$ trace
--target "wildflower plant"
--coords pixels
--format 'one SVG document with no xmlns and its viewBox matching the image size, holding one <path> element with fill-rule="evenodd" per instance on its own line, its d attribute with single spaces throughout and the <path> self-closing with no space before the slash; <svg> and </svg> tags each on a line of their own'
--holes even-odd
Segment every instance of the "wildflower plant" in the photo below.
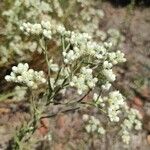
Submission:
<svg viewBox="0 0 150 150">
<path fill-rule="evenodd" d="M 16 149 L 20 149 L 20 143 L 29 141 L 35 131 L 36 131 L 38 122 L 42 118 L 45 111 L 50 104 L 52 106 L 56 104 L 72 107 L 69 110 L 82 108 L 81 105 L 89 106 L 97 109 L 101 115 L 105 115 L 107 122 L 86 114 L 83 115 L 83 119 L 85 123 L 85 130 L 89 133 L 98 134 L 102 136 L 108 132 L 106 126 L 108 124 L 113 127 L 114 125 L 118 126 L 120 122 L 119 132 L 124 143 L 129 144 L 131 129 L 135 128 L 137 130 L 141 129 L 142 124 L 140 120 L 141 118 L 140 114 L 137 110 L 128 107 L 125 97 L 118 91 L 110 91 L 112 84 L 116 79 L 116 76 L 113 70 L 114 70 L 115 65 L 126 61 L 124 55 L 120 50 L 114 51 L 112 50 L 113 42 L 107 41 L 99 43 L 93 40 L 89 34 L 76 31 L 72 31 L 65 29 L 65 27 L 59 24 L 55 26 L 48 21 L 40 21 L 42 22 L 33 24 L 28 22 L 21 25 L 20 28 L 24 35 L 30 37 L 35 37 L 36 41 L 39 45 L 38 45 L 42 50 L 47 66 L 47 74 L 42 71 L 37 71 L 30 69 L 28 64 L 19 63 L 17 66 L 12 67 L 12 71 L 10 75 L 6 75 L 5 78 L 8 82 L 15 82 L 27 87 L 30 91 L 31 95 L 30 106 L 31 120 L 27 122 L 25 130 L 20 129 L 20 134 L 15 137 L 13 141 L 13 144 Z M 68 99 L 67 101 L 57 102 L 56 97 L 59 93 L 70 89 L 71 88 L 76 89 L 76 94 L 79 95 L 79 99 L 71 100 L 73 99 Z M 55 41 L 59 41 L 59 45 L 58 49 L 60 57 L 59 62 L 55 60 L 51 53 L 49 53 L 48 44 L 51 41 Z M 42 85 L 45 87 L 45 91 L 42 97 L 38 100 L 33 94 L 36 89 Z M 89 102 L 83 100 L 88 94 L 93 94 L 92 101 Z"/>
<path fill-rule="evenodd" d="M 105 16 L 104 12 L 99 8 L 100 4 L 99 0 L 86 1 L 82 0 L 61 1 L 57 0 L 17 0 L 13 1 L 7 0 L 5 2 L 8 8 L 2 13 L 5 21 L 5 34 L 1 33 L 5 36 L 5 43 L 0 48 L 2 50 L 0 54 L 1 58 L 2 64 L 6 63 L 13 55 L 18 64 L 17 66 L 13 66 L 10 74 L 5 76 L 5 79 L 9 82 L 13 82 L 20 86 L 15 87 L 15 93 L 14 98 L 19 95 L 22 99 L 25 95 L 29 95 L 28 101 L 30 104 L 30 120 L 26 121 L 18 131 L 12 140 L 12 149 L 21 149 L 24 147 L 24 143 L 29 143 L 37 129 L 40 119 L 45 117 L 44 115 L 49 106 L 60 105 L 63 107 L 61 111 L 62 112 L 79 109 L 83 106 L 87 107 L 96 108 L 98 113 L 104 118 L 92 116 L 94 115 L 83 114 L 84 129 L 89 134 L 97 134 L 101 137 L 108 133 L 111 127 L 117 126 L 117 131 L 125 144 L 129 144 L 131 131 L 132 129 L 139 130 L 142 128 L 141 120 L 142 118 L 139 112 L 135 109 L 129 107 L 124 96 L 117 90 L 113 90 L 112 84 L 117 78 L 114 70 L 115 66 L 126 61 L 124 54 L 120 51 L 121 47 L 121 43 L 124 39 L 118 30 L 114 29 L 109 29 L 108 31 L 104 32 L 99 29 L 100 20 Z M 44 58 L 48 70 L 38 71 L 29 67 L 28 63 L 19 63 L 28 61 L 32 53 L 40 53 Z M 57 101 L 57 96 L 61 93 L 65 95 L 66 91 L 72 88 L 76 90 L 77 99 L 67 99 L 67 101 Z M 51 43 L 55 43 L 56 47 L 54 48 L 58 55 L 57 58 L 50 52 L 51 48 Z M 87 95 L 91 95 L 91 101 L 86 101 L 84 100 Z M 36 93 L 40 89 L 42 89 L 42 96 Z M 52 114 L 46 117 L 54 116 L 54 114 Z M 17 88 L 20 92 L 17 93 Z"/>
</svg>

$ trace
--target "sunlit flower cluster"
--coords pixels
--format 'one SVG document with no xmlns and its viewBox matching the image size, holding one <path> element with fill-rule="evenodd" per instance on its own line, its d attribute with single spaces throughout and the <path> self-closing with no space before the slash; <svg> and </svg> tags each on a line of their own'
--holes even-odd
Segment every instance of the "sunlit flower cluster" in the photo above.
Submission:
<svg viewBox="0 0 150 150">
<path fill-rule="evenodd" d="M 119 122 L 120 120 L 120 114 L 122 113 L 122 109 L 124 106 L 125 105 L 126 105 L 124 97 L 121 95 L 119 91 L 113 91 L 109 92 L 108 98 L 107 96 L 101 97 L 101 92 L 100 94 L 94 93 L 93 98 L 94 105 L 99 108 L 101 108 L 102 111 L 108 114 L 108 116 L 111 122 Z"/>
<path fill-rule="evenodd" d="M 49 67 L 51 71 L 56 72 L 60 69 L 59 68 L 58 64 L 54 63 L 53 64 L 53 60 L 52 58 L 49 62 Z"/>
<path fill-rule="evenodd" d="M 105 69 L 102 71 L 104 75 L 107 79 L 110 83 L 111 82 L 115 81 L 116 77 L 117 76 L 113 73 L 112 69 Z"/>
<path fill-rule="evenodd" d="M 142 124 L 140 120 L 142 119 L 142 117 L 138 110 L 131 108 L 129 109 L 128 107 L 127 112 L 127 116 L 126 118 L 123 122 L 121 126 L 122 127 L 121 131 L 122 139 L 124 143 L 129 144 L 131 137 L 131 133 L 130 133 L 133 129 L 137 130 L 141 130 L 142 128 Z"/>
<path fill-rule="evenodd" d="M 27 87 L 21 86 L 16 86 L 14 89 L 13 101 L 14 100 L 19 100 L 17 101 L 24 100 L 27 93 Z"/>
<path fill-rule="evenodd" d="M 122 108 L 123 107 L 125 103 L 125 99 L 124 98 L 120 93 L 119 91 L 113 91 L 109 93 L 108 100 L 108 105 L 109 103 L 108 110 L 108 115 L 110 119 L 111 122 L 119 122 L 120 118 L 119 117 L 120 112 L 121 114 Z"/>
<path fill-rule="evenodd" d="M 23 58 L 26 59 L 24 58 L 28 56 L 23 53 L 27 52 L 33 52 L 38 51 L 36 52 L 41 53 L 42 51 L 42 50 L 38 45 L 36 41 L 32 41 L 31 43 L 31 41 L 23 42 L 21 37 L 19 36 L 15 36 L 14 39 L 15 40 L 13 40 L 9 43 L 9 47 L 12 52 L 13 49 L 18 56 L 22 56 L 22 60 Z M 21 51 L 21 49 L 24 49 L 24 51 Z"/>
<path fill-rule="evenodd" d="M 65 41 L 70 43 L 73 47 L 73 49 L 67 50 L 66 49 L 63 51 L 64 61 L 66 63 L 71 63 L 75 60 L 77 60 L 80 56 L 84 54 L 84 52 L 86 52 L 87 45 L 88 41 L 92 38 L 86 33 L 80 33 L 76 32 L 78 33 L 71 31 L 73 32 L 69 31 L 66 31 L 66 30 L 61 34 L 65 37 Z"/>
<path fill-rule="evenodd" d="M 110 89 L 111 85 L 107 80 L 106 83 L 101 86 L 103 90 L 107 90 L 106 91 Z"/>
<path fill-rule="evenodd" d="M 77 20 L 78 18 L 78 22 L 77 22 L 74 20 L 71 21 L 72 25 L 74 28 L 75 29 L 79 31 L 86 32 L 90 35 L 95 38 L 95 37 L 97 38 L 101 38 L 100 34 L 98 33 L 100 33 L 99 28 L 99 24 L 102 20 L 104 16 L 105 15 L 103 10 L 99 7 L 99 8 L 96 6 L 100 6 L 99 1 L 97 0 L 89 1 L 81 0 L 77 0 L 78 8 L 80 8 L 76 12 L 74 16 L 75 16 Z M 80 14 L 80 18 L 78 17 Z"/>
<path fill-rule="evenodd" d="M 124 57 L 124 53 L 120 52 L 122 51 L 118 51 L 116 52 L 112 52 L 109 54 L 109 58 L 112 63 L 112 64 L 116 64 L 121 62 L 125 62 L 126 60 Z"/>
<path fill-rule="evenodd" d="M 106 131 L 105 130 L 102 126 L 99 120 L 94 117 L 95 116 L 90 116 L 86 114 L 84 114 L 82 118 L 83 118 L 83 120 L 86 124 L 85 129 L 87 133 L 95 133 L 95 132 L 101 135 L 104 135 Z"/>
<path fill-rule="evenodd" d="M 41 24 L 36 23 L 34 24 L 28 23 L 30 22 L 25 23 L 24 22 L 20 28 L 23 32 L 24 30 L 24 33 L 28 35 L 32 34 L 39 35 L 41 34 L 45 37 L 49 39 L 51 39 L 51 33 L 52 35 L 51 30 L 51 25 L 49 21 L 42 21 Z"/>
<path fill-rule="evenodd" d="M 103 107 L 101 108 L 105 107 L 106 104 L 104 103 L 106 102 L 104 98 L 101 97 L 101 96 L 96 93 L 94 93 L 93 96 L 94 105 L 97 107 Z"/>
<path fill-rule="evenodd" d="M 63 17 L 64 13 L 64 11 L 61 6 L 60 2 L 57 0 L 51 0 L 52 4 L 53 2 L 53 8 L 54 6 L 53 10 L 54 9 L 58 16 L 59 17 Z"/>
<path fill-rule="evenodd" d="M 34 71 L 33 69 L 29 69 L 29 65 L 26 63 L 24 64 L 20 63 L 16 66 L 13 66 L 12 69 L 12 73 L 11 71 L 10 75 L 6 75 L 5 78 L 8 82 L 12 82 L 25 84 L 27 86 L 33 89 L 37 89 L 39 87 L 37 86 L 43 83 L 46 83 L 46 80 L 44 76 L 44 72 L 42 71 Z"/>
<path fill-rule="evenodd" d="M 93 77 L 92 73 L 92 69 L 83 67 L 82 66 L 80 74 L 77 76 L 73 76 L 71 83 L 70 81 L 70 86 L 76 87 L 78 91 L 79 94 L 81 94 L 85 91 L 86 91 L 91 88 L 94 88 L 96 86 L 96 82 L 99 80 L 97 78 Z"/>
</svg>

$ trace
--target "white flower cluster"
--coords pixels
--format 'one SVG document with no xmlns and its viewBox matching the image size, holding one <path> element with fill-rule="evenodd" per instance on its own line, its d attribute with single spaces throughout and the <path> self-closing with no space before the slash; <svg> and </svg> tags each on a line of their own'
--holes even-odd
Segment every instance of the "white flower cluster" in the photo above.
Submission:
<svg viewBox="0 0 150 150">
<path fill-rule="evenodd" d="M 53 59 L 52 58 L 49 62 L 50 71 L 51 69 L 53 72 L 57 72 L 59 69 L 59 68 L 58 64 L 53 63 Z"/>
<path fill-rule="evenodd" d="M 73 62 L 81 57 L 88 56 L 95 58 L 91 63 L 97 63 L 97 65 L 100 61 L 103 62 L 103 67 L 102 72 L 103 74 L 109 82 L 113 82 L 116 78 L 116 77 L 112 70 L 113 65 L 117 64 L 118 63 L 124 62 L 126 59 L 124 58 L 124 54 L 120 51 L 114 52 L 110 52 L 108 46 L 112 47 L 111 46 L 111 44 L 106 42 L 103 43 L 105 44 L 98 44 L 95 42 L 91 40 L 91 36 L 90 36 L 86 33 L 82 33 L 67 31 L 63 28 L 62 32 L 60 33 L 64 36 L 66 43 L 71 43 L 69 44 L 73 47 L 70 49 L 64 49 L 63 51 L 64 63 L 68 64 L 72 64 Z M 108 84 L 102 87 L 105 89 L 109 89 L 110 87 L 110 83 L 106 83 Z"/>
<path fill-rule="evenodd" d="M 113 73 L 112 69 L 105 69 L 101 72 L 103 72 L 103 74 L 109 82 L 111 82 L 115 81 L 116 77 L 117 76 Z"/>
<path fill-rule="evenodd" d="M 115 65 L 115 64 L 123 62 L 127 61 L 126 60 L 124 57 L 124 53 L 122 53 L 122 52 L 118 50 L 117 52 L 113 52 L 109 53 L 109 58 L 111 63 Z"/>
<path fill-rule="evenodd" d="M 119 63 L 125 62 L 126 60 L 124 57 L 124 53 L 120 52 L 122 51 L 118 51 L 116 52 L 108 52 L 106 55 L 108 56 L 108 60 L 105 60 L 103 63 L 103 74 L 109 82 L 112 82 L 116 80 L 116 75 L 114 74 L 112 69 L 113 65 L 115 65 Z M 109 87 L 111 86 L 107 84 L 107 86 Z"/>
<path fill-rule="evenodd" d="M 108 29 L 107 33 L 109 37 L 108 40 L 111 44 L 112 42 L 112 47 L 114 48 L 117 44 L 118 46 L 116 47 L 121 48 L 122 47 L 121 44 L 124 40 L 124 38 L 119 31 L 119 30 L 113 28 L 109 28 L 111 29 Z"/>
<path fill-rule="evenodd" d="M 84 0 L 77 0 L 77 2 L 83 4 L 81 6 L 83 7 L 89 5 L 89 2 Z"/>
<path fill-rule="evenodd" d="M 91 36 L 90 36 L 86 33 L 81 33 L 70 31 L 63 30 L 63 32 L 61 34 L 65 37 L 65 41 L 69 43 L 73 46 L 73 48 L 69 50 L 64 50 L 63 53 L 64 58 L 64 62 L 68 64 L 68 63 L 70 64 L 75 60 L 76 60 L 82 56 L 85 55 L 89 55 L 95 57 L 97 59 L 103 59 L 104 56 L 107 57 L 107 50 L 104 46 L 103 44 L 98 44 L 95 42 L 91 40 Z"/>
<path fill-rule="evenodd" d="M 79 27 L 77 28 L 84 32 L 88 32 L 92 37 L 93 38 L 95 38 L 102 41 L 106 41 L 111 44 L 111 48 L 113 48 L 117 46 L 117 47 L 121 48 L 121 44 L 124 39 L 124 38 L 117 29 L 112 28 L 108 29 L 107 33 L 103 31 L 100 31 L 99 29 L 99 25 L 101 18 L 105 17 L 104 16 L 104 12 L 99 7 L 98 11 L 97 8 L 94 6 L 90 5 L 92 4 L 86 4 L 89 5 L 84 8 L 91 7 L 89 8 L 84 10 L 84 9 L 81 11 L 86 11 L 80 15 L 83 15 L 83 18 L 87 18 L 90 19 L 91 17 L 91 21 L 86 22 L 86 25 L 84 20 L 84 24 L 81 20 L 80 22 L 81 23 L 76 25 L 74 22 L 74 26 L 77 26 Z M 96 7 L 97 5 L 96 4 L 98 3 L 95 3 Z M 84 3 L 88 3 L 87 1 Z M 94 8 L 93 10 L 90 8 Z M 119 44 L 118 42 L 119 39 Z M 89 12 L 89 16 L 88 14 Z M 93 2 L 92 3 L 93 5 Z"/>
<path fill-rule="evenodd" d="M 96 82 L 99 80 L 95 77 L 93 77 L 92 72 L 93 70 L 89 68 L 83 67 L 82 66 L 81 71 L 78 75 L 79 76 L 73 76 L 73 77 L 70 83 L 70 86 L 76 87 L 78 91 L 78 94 L 82 94 L 82 93 L 90 88 L 94 88 L 96 84 Z"/>
<path fill-rule="evenodd" d="M 87 132 L 88 133 L 95 133 L 95 132 L 99 134 L 104 135 L 106 131 L 105 130 L 102 126 L 99 120 L 94 117 L 95 116 L 90 116 L 86 114 L 84 114 L 82 118 L 83 118 L 83 120 L 86 124 L 85 129 Z"/>
<path fill-rule="evenodd" d="M 25 42 L 23 42 L 21 37 L 19 36 L 14 36 L 14 40 L 13 40 L 9 43 L 9 47 L 11 51 L 14 51 L 19 57 L 20 55 L 22 59 L 25 57 L 27 57 L 27 55 L 25 55 L 25 51 L 26 52 L 25 50 L 29 50 L 27 51 L 33 52 L 38 51 L 36 52 L 41 53 L 42 50 L 41 49 L 38 45 L 36 41 L 32 41 L 31 43 L 31 41 Z M 23 50 L 24 49 L 24 52 Z"/>
<path fill-rule="evenodd" d="M 25 84 L 27 86 L 33 89 L 37 89 L 39 87 L 37 86 L 43 83 L 46 83 L 46 80 L 44 76 L 44 72 L 42 71 L 34 71 L 33 69 L 29 69 L 29 65 L 26 63 L 24 64 L 20 63 L 16 66 L 13 66 L 12 69 L 12 73 L 11 71 L 10 75 L 6 75 L 5 78 L 8 82 L 12 82 Z"/>
<path fill-rule="evenodd" d="M 33 14 L 35 11 L 35 8 L 37 8 L 39 9 L 36 9 L 37 11 L 36 10 L 37 14 L 35 16 L 40 14 L 38 13 L 47 13 L 52 11 L 52 9 L 48 2 L 44 1 L 36 0 L 23 0 L 22 2 L 22 6 L 23 6 L 29 9 L 28 16 L 30 14 L 34 15 Z"/>
<path fill-rule="evenodd" d="M 29 22 L 25 23 L 23 23 L 20 27 L 21 31 L 22 31 L 27 35 L 41 35 L 48 39 L 51 39 L 53 35 L 59 34 L 63 34 L 65 33 L 67 34 L 71 32 L 69 31 L 67 32 L 62 24 L 50 18 L 49 20 L 51 21 L 46 21 L 42 20 L 41 23 L 35 23 L 33 24 Z M 59 39 L 55 37 L 55 38 L 52 39 L 55 40 L 56 44 L 60 45 L 60 39 Z"/>
<path fill-rule="evenodd" d="M 42 28 L 41 24 L 35 23 L 37 24 L 32 24 L 28 22 L 27 23 L 23 23 L 21 27 L 19 28 L 23 31 L 25 31 L 23 32 L 27 35 L 32 34 L 37 34 L 37 35 L 41 33 L 42 32 Z"/>
<path fill-rule="evenodd" d="M 96 93 L 94 93 L 93 96 L 93 101 L 96 107 L 100 107 L 98 106 L 102 107 L 105 107 L 105 99 L 100 96 Z"/>
<path fill-rule="evenodd" d="M 87 33 L 80 33 L 76 32 L 78 33 L 72 31 L 68 31 L 64 30 L 65 31 L 61 34 L 65 37 L 65 41 L 70 43 L 73 47 L 74 48 L 68 51 L 64 50 L 63 53 L 64 59 L 64 61 L 67 65 L 68 63 L 70 64 L 75 60 L 77 60 L 85 51 L 87 46 L 86 45 L 91 38 Z"/>
<path fill-rule="evenodd" d="M 72 25 L 74 28 L 75 29 L 79 31 L 86 32 L 94 38 L 96 37 L 97 39 L 98 35 L 97 37 L 99 30 L 99 24 L 104 16 L 104 11 L 99 7 L 100 5 L 98 0 L 89 1 L 81 0 L 77 0 L 79 6 L 78 7 L 77 11 L 75 13 L 74 11 L 74 16 L 77 18 L 71 21 Z M 80 14 L 80 18 L 78 17 Z M 77 19 L 78 21 L 75 20 Z"/>
<path fill-rule="evenodd" d="M 28 22 L 27 23 L 23 23 L 21 27 L 20 28 L 24 33 L 28 35 L 32 34 L 39 35 L 41 34 L 45 37 L 49 39 L 51 39 L 52 34 L 51 29 L 51 23 L 48 21 L 41 21 L 41 24 L 38 23 L 32 24 Z"/>
<path fill-rule="evenodd" d="M 107 80 L 106 83 L 101 86 L 103 90 L 107 90 L 106 91 L 110 89 L 111 85 Z"/>
<path fill-rule="evenodd" d="M 95 36 L 100 38 L 101 41 L 105 41 L 107 37 L 107 33 L 101 30 L 98 30 L 95 35 Z"/>
<path fill-rule="evenodd" d="M 111 65 L 113 64 L 107 61 L 104 61 L 103 64 L 103 68 L 108 69 L 112 68 L 113 65 Z"/>
<path fill-rule="evenodd" d="M 54 9 L 56 12 L 58 16 L 59 17 L 63 17 L 64 13 L 59 1 L 57 0 L 52 0 L 53 2 Z"/>
<path fill-rule="evenodd" d="M 69 64 L 67 63 L 72 64 L 70 63 L 77 59 L 81 56 L 80 51 L 76 46 L 75 48 L 72 49 L 74 50 L 70 50 L 67 52 L 64 51 L 63 53 L 64 59 L 64 63 Z"/>
<path fill-rule="evenodd" d="M 138 110 L 131 108 L 130 110 L 128 107 L 127 112 L 127 117 L 123 122 L 121 126 L 122 127 L 121 131 L 122 139 L 124 143 L 129 144 L 130 140 L 130 133 L 133 128 L 136 130 L 141 130 L 142 128 L 142 124 L 140 120 L 141 118 L 142 120 L 142 117 Z"/>
<path fill-rule="evenodd" d="M 120 93 L 119 91 L 112 91 L 111 93 L 110 91 L 108 98 L 107 97 L 108 105 L 109 105 L 108 108 L 108 115 L 110 119 L 111 122 L 119 122 L 120 118 L 119 117 L 120 112 L 121 114 L 121 109 L 124 105 L 125 103 L 124 98 Z"/>
<path fill-rule="evenodd" d="M 112 69 L 113 65 L 114 65 L 120 62 L 124 62 L 125 60 L 123 53 L 119 51 L 115 52 L 114 51 L 115 57 L 112 58 L 114 59 L 110 59 L 111 54 L 112 54 L 107 47 L 112 45 L 106 42 L 103 44 L 96 44 L 98 43 L 92 41 L 90 36 L 86 33 L 80 33 L 71 31 L 67 31 L 63 28 L 61 28 L 62 30 L 59 29 L 59 32 L 63 37 L 66 43 L 70 44 L 71 46 L 71 48 L 65 49 L 64 47 L 63 51 L 64 63 L 67 64 L 72 64 L 80 58 L 83 60 L 88 61 L 85 59 L 87 55 L 89 59 L 90 58 L 87 63 L 91 63 L 92 64 L 96 67 L 100 64 L 102 64 L 102 70 L 101 74 L 105 77 L 105 81 L 102 87 L 105 90 L 109 90 L 109 89 L 111 86 L 111 82 L 115 81 L 116 77 L 116 75 L 114 74 Z M 85 74 L 88 74 L 87 72 L 85 73 L 81 71 L 82 76 L 81 74 L 78 78 L 77 75 L 73 76 L 72 80 L 70 84 L 72 86 L 73 86 L 77 87 L 78 91 L 78 93 L 83 94 L 81 93 L 87 89 L 87 87 L 93 87 L 94 87 L 96 82 L 97 82 L 95 79 L 93 83 L 92 76 L 87 78 L 89 78 L 91 80 L 90 84 L 84 79 L 87 75 Z M 88 75 L 90 75 L 92 71 L 93 69 L 88 68 L 91 70 Z M 91 62 L 89 61 L 91 58 Z M 116 63 L 113 62 L 115 61 Z"/>
<path fill-rule="evenodd" d="M 84 44 L 88 42 L 89 39 L 90 41 L 91 37 L 92 36 L 90 36 L 86 33 L 72 32 L 74 31 L 70 32 L 66 31 L 66 35 L 65 40 L 70 42 L 71 44 L 76 45 L 74 46 L 80 45 L 84 47 Z M 83 46 L 82 44 L 83 42 Z"/>
<path fill-rule="evenodd" d="M 18 100 L 19 101 L 24 99 L 26 94 L 27 94 L 27 87 L 21 86 L 16 86 L 14 89 L 14 93 L 15 93 L 13 97 L 14 100 Z"/>
<path fill-rule="evenodd" d="M 129 144 L 130 140 L 130 134 L 127 130 L 123 130 L 122 133 L 122 140 L 125 144 Z"/>
</svg>

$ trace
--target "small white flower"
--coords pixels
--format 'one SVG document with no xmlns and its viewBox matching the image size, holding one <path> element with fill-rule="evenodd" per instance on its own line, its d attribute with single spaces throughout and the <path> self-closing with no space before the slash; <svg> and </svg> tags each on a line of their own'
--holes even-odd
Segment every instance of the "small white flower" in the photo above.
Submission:
<svg viewBox="0 0 150 150">
<path fill-rule="evenodd" d="M 90 116 L 86 114 L 84 116 L 83 114 L 83 119 L 87 125 L 85 127 L 85 131 L 86 129 L 87 133 L 95 133 L 96 132 L 102 134 L 102 135 L 105 134 L 105 129 L 101 126 L 100 121 L 93 116 Z"/>
<path fill-rule="evenodd" d="M 58 65 L 53 63 L 53 59 L 52 58 L 49 62 L 49 66 L 50 68 L 53 72 L 57 72 L 59 70 L 59 66 Z"/>
<path fill-rule="evenodd" d="M 83 92 L 81 89 L 78 89 L 77 91 L 80 96 Z"/>
<path fill-rule="evenodd" d="M 102 134 L 102 135 L 106 133 L 104 132 L 106 132 L 104 128 L 100 127 L 98 129 L 98 133 Z"/>
<path fill-rule="evenodd" d="M 41 24 L 44 29 L 49 30 L 51 29 L 51 23 L 48 21 L 41 21 Z"/>
<path fill-rule="evenodd" d="M 43 34 L 46 38 L 51 39 L 52 38 L 51 34 L 52 35 L 51 31 L 49 30 L 44 29 L 43 32 Z"/>
<path fill-rule="evenodd" d="M 77 75 L 79 76 L 73 76 L 72 81 L 71 80 L 70 85 L 76 87 L 78 92 L 79 95 L 80 93 L 80 95 L 84 92 L 88 90 L 89 88 L 93 88 L 95 87 L 98 80 L 98 79 L 93 77 L 92 70 L 93 69 L 82 67 L 79 74 Z"/>
<path fill-rule="evenodd" d="M 109 61 L 104 61 L 103 66 L 103 68 L 108 69 L 110 69 L 112 67 L 112 63 L 108 62 Z"/>
<path fill-rule="evenodd" d="M 141 121 L 137 120 L 135 120 L 135 129 L 137 130 L 141 130 L 142 129 L 142 125 Z"/>
<path fill-rule="evenodd" d="M 112 85 L 108 82 L 105 83 L 107 84 L 102 85 L 102 89 L 105 90 L 109 90 L 111 86 Z"/>
<path fill-rule="evenodd" d="M 97 130 L 97 125 L 96 124 L 92 124 L 91 127 L 91 132 L 93 132 Z"/>
<path fill-rule="evenodd" d="M 62 25 L 59 25 L 57 28 L 57 32 L 61 34 L 62 35 L 64 35 L 66 30 Z"/>
<path fill-rule="evenodd" d="M 124 132 L 122 136 L 122 139 L 124 143 L 129 144 L 130 140 L 130 136 L 128 132 Z"/>
<path fill-rule="evenodd" d="M 104 69 L 103 72 L 104 76 L 106 76 L 107 80 L 111 82 L 115 81 L 116 77 L 112 70 L 113 69 Z"/>
<path fill-rule="evenodd" d="M 89 115 L 85 114 L 82 116 L 83 121 L 85 121 L 85 122 L 89 120 Z"/>
<path fill-rule="evenodd" d="M 89 133 L 91 132 L 91 126 L 89 125 L 88 124 L 85 128 L 88 134 Z"/>
</svg>

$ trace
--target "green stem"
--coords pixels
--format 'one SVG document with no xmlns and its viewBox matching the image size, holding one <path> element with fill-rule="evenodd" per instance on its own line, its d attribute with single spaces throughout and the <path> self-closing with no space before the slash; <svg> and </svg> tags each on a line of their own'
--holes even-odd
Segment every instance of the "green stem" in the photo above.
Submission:
<svg viewBox="0 0 150 150">
<path fill-rule="evenodd" d="M 0 101 L 3 101 L 12 96 L 15 96 L 16 93 L 14 92 L 9 93 L 0 95 Z"/>
<path fill-rule="evenodd" d="M 51 95 L 53 90 L 51 85 L 50 74 L 50 68 L 48 54 L 47 46 L 47 42 L 46 39 L 41 39 L 39 42 L 41 47 L 44 52 L 46 62 L 48 74 L 47 80 L 48 82 L 48 93 L 47 100 L 48 102 Z M 43 43 L 44 41 L 44 45 Z"/>
</svg>

